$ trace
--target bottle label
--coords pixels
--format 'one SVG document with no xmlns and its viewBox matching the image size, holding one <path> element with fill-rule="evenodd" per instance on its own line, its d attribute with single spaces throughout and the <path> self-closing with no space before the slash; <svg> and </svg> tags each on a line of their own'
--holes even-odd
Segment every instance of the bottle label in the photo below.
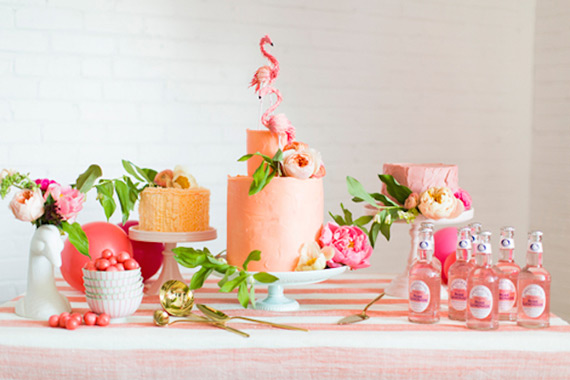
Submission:
<svg viewBox="0 0 570 380">
<path fill-rule="evenodd" d="M 476 246 L 476 252 L 479 253 L 486 254 L 490 254 L 492 253 L 491 248 L 491 244 L 479 243 Z"/>
<path fill-rule="evenodd" d="M 531 252 L 538 253 L 543 251 L 542 243 L 540 242 L 533 242 L 529 244 L 528 249 Z"/>
<path fill-rule="evenodd" d="M 524 312 L 528 317 L 532 318 L 536 318 L 540 317 L 543 313 L 545 309 L 546 303 L 546 297 L 544 289 L 540 286 L 535 284 L 530 285 L 526 286 L 521 295 L 522 301 L 522 307 Z"/>
<path fill-rule="evenodd" d="M 471 291 L 469 294 L 469 305 L 470 313 L 477 319 L 483 319 L 490 315 L 493 305 L 493 297 L 492 293 L 489 288 L 483 285 L 477 285 L 471 289 Z"/>
<path fill-rule="evenodd" d="M 462 311 L 465 310 L 467 306 L 467 282 L 463 279 L 457 278 L 459 279 L 454 279 L 451 283 L 449 287 L 449 292 L 450 304 L 454 310 Z"/>
<path fill-rule="evenodd" d="M 499 312 L 503 313 L 510 312 L 514 306 L 516 298 L 516 288 L 513 282 L 509 279 L 504 278 L 499 280 Z"/>
<path fill-rule="evenodd" d="M 433 249 L 433 247 L 430 241 L 426 240 L 422 240 L 424 241 L 420 241 L 419 246 L 418 244 L 419 249 L 424 250 L 429 250 Z"/>
<path fill-rule="evenodd" d="M 430 290 L 426 283 L 422 281 L 416 280 L 411 283 L 409 291 L 409 300 L 410 308 L 415 312 L 420 313 L 426 310 L 429 305 L 430 301 Z"/>
<path fill-rule="evenodd" d="M 501 240 L 501 248 L 506 249 L 515 249 L 514 240 L 509 238 L 505 238 Z"/>
<path fill-rule="evenodd" d="M 459 242 L 458 240 L 457 248 L 460 249 L 467 249 L 471 247 L 471 242 L 468 240 L 460 240 Z"/>
</svg>

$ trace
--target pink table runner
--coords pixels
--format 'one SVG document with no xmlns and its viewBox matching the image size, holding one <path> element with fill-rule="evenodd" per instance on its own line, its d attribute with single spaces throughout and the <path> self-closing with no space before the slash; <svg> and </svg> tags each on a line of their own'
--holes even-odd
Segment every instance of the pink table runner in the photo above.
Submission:
<svg viewBox="0 0 570 380">
<path fill-rule="evenodd" d="M 139 310 L 132 316 L 123 320 L 114 320 L 108 328 L 82 326 L 74 331 L 47 327 L 47 322 L 22 319 L 14 314 L 14 300 L 0 306 L 0 379 L 100 379 L 104 378 L 151 379 L 215 378 L 232 379 L 354 379 L 378 378 L 399 379 L 496 379 L 500 378 L 533 379 L 570 379 L 570 325 L 552 314 L 550 328 L 541 330 L 522 329 L 510 322 L 501 323 L 500 330 L 485 332 L 467 330 L 463 324 L 447 319 L 445 300 L 440 323 L 432 325 L 420 325 L 407 322 L 407 300 L 386 297 L 369 309 L 370 319 L 354 325 L 340 326 L 335 324 L 341 317 L 358 312 L 388 284 L 392 276 L 354 273 L 348 273 L 319 284 L 287 288 L 285 293 L 301 302 L 301 310 L 281 313 L 241 309 L 234 294 L 219 294 L 214 280 L 207 282 L 205 288 L 196 292 L 196 299 L 233 315 L 257 317 L 279 323 L 291 324 L 311 329 L 309 333 L 276 329 L 247 322 L 231 321 L 230 325 L 250 333 L 251 337 L 247 339 L 209 326 L 190 324 L 178 324 L 165 328 L 153 326 L 152 314 L 159 306 L 157 295 L 145 297 Z M 57 285 L 70 300 L 74 310 L 83 313 L 88 309 L 84 296 L 59 279 Z M 257 294 L 263 297 L 267 290 L 259 287 Z"/>
</svg>

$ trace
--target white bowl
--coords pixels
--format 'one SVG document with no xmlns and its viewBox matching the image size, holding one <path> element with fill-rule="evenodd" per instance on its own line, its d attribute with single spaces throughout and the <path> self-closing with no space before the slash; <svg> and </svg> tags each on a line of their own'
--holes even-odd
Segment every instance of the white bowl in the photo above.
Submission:
<svg viewBox="0 0 570 380">
<path fill-rule="evenodd" d="M 103 294 L 99 293 L 93 293 L 86 290 L 85 293 L 86 297 L 94 299 L 111 299 L 118 300 L 131 298 L 136 297 L 141 294 L 143 294 L 143 288 L 142 284 L 141 286 L 137 288 L 132 290 L 115 293 L 107 293 Z"/>
<path fill-rule="evenodd" d="M 131 285 L 119 286 L 108 287 L 102 286 L 92 286 L 84 283 L 85 292 L 88 292 L 92 294 L 101 295 L 117 294 L 130 292 L 138 289 L 144 286 L 141 280 Z"/>
<path fill-rule="evenodd" d="M 126 317 L 134 314 L 139 307 L 143 297 L 142 291 L 141 294 L 135 297 L 120 299 L 97 299 L 86 296 L 86 299 L 90 309 L 97 314 L 104 313 L 108 314 L 112 318 L 117 318 Z"/>
<path fill-rule="evenodd" d="M 105 280 L 115 280 L 128 279 L 140 276 L 141 272 L 140 268 L 135 269 L 131 270 L 119 271 L 112 272 L 102 271 L 93 271 L 82 268 L 84 278 L 92 279 Z"/>
<path fill-rule="evenodd" d="M 123 279 L 113 280 L 107 280 L 95 279 L 83 277 L 84 286 L 87 286 L 97 288 L 106 288 L 123 287 L 127 287 L 132 286 L 142 281 L 142 276 L 137 277 L 132 277 Z"/>
</svg>

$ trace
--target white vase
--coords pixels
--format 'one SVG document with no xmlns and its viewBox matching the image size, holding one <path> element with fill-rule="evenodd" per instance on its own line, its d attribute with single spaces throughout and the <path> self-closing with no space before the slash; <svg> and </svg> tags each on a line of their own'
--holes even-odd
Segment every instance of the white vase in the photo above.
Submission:
<svg viewBox="0 0 570 380">
<path fill-rule="evenodd" d="M 27 290 L 23 298 L 17 301 L 15 308 L 16 315 L 37 320 L 47 320 L 51 315 L 71 311 L 71 307 L 67 298 L 58 292 L 55 284 L 54 273 L 54 266 L 61 267 L 61 252 L 64 246 L 60 232 L 57 227 L 50 225 L 42 225 L 36 229 L 32 238 L 30 246 L 28 269 Z"/>
</svg>

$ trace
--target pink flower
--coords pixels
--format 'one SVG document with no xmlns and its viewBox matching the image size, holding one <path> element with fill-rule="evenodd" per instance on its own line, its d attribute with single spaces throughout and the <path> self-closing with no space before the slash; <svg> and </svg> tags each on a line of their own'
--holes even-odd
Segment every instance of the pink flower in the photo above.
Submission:
<svg viewBox="0 0 570 380">
<path fill-rule="evenodd" d="M 409 210 L 414 208 L 418 206 L 420 197 L 419 196 L 417 193 L 411 193 L 405 201 L 404 206 L 405 209 Z"/>
<path fill-rule="evenodd" d="M 76 189 L 73 189 L 69 186 L 62 186 L 56 183 L 53 183 L 49 185 L 45 195 L 45 200 L 50 194 L 55 201 L 58 209 L 58 214 L 66 221 L 70 223 L 74 223 L 76 216 L 82 209 L 82 205 L 85 199 L 84 195 Z"/>
<path fill-rule="evenodd" d="M 9 206 L 15 217 L 21 221 L 32 222 L 41 217 L 44 213 L 44 199 L 41 193 L 41 190 L 36 188 L 35 190 L 24 189 L 15 195 Z"/>
<path fill-rule="evenodd" d="M 454 196 L 462 202 L 465 208 L 465 210 L 470 210 L 472 205 L 472 199 L 469 193 L 463 189 L 459 188 L 454 194 Z"/>
<path fill-rule="evenodd" d="M 326 172 L 322 160 L 320 153 L 314 149 L 309 148 L 307 144 L 295 141 L 287 145 L 284 149 L 283 171 L 285 175 L 299 179 L 316 178 L 320 178 L 324 176 Z"/>
<path fill-rule="evenodd" d="M 326 247 L 330 246 L 334 248 L 335 253 L 333 258 L 326 263 L 331 268 L 339 267 L 343 265 L 347 265 L 352 269 L 364 268 L 370 266 L 369 259 L 372 253 L 373 249 L 369 243 L 367 235 L 359 228 L 355 226 L 340 226 L 334 223 L 328 223 L 322 228 L 319 240 L 321 247 Z"/>
<path fill-rule="evenodd" d="M 50 184 L 55 183 L 57 184 L 57 182 L 53 180 L 45 179 L 36 179 L 35 182 L 38 186 L 39 185 L 42 192 L 45 192 Z"/>
</svg>

